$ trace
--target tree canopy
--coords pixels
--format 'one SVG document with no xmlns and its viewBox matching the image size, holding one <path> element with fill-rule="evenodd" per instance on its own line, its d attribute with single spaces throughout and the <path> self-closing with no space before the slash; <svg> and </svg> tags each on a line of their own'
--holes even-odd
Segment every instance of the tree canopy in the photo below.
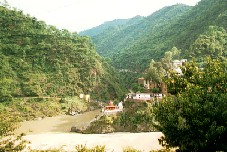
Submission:
<svg viewBox="0 0 227 152">
<path fill-rule="evenodd" d="M 203 65 L 203 69 L 199 68 L 197 62 L 190 62 L 182 69 L 184 75 L 179 77 L 178 75 L 172 74 L 170 78 L 166 81 L 170 90 L 175 94 L 175 96 L 169 97 L 156 105 L 154 110 L 155 114 L 155 119 L 158 121 L 157 128 L 164 133 L 163 143 L 165 143 L 171 147 L 178 147 L 182 151 L 227 151 L 227 145 L 226 141 L 227 133 L 227 85 L 226 63 L 216 59 L 207 58 L 205 63 Z"/>
<path fill-rule="evenodd" d="M 88 94 L 94 94 L 94 96 L 99 97 L 96 95 L 110 87 L 112 91 L 110 96 L 109 92 L 102 98 L 119 98 L 124 93 L 123 88 L 114 71 L 104 59 L 97 54 L 93 44 L 88 36 L 80 36 L 76 33 L 72 33 L 64 29 L 59 31 L 55 26 L 46 25 L 44 21 L 39 21 L 35 18 L 28 15 L 24 15 L 22 11 L 7 9 L 6 7 L 0 6 L 0 56 L 1 60 L 0 71 L 0 84 L 1 88 L 0 93 L 1 101 L 5 101 L 13 97 L 36 96 L 56 96 L 60 97 L 77 95 L 81 93 Z M 116 85 L 111 85 L 112 81 L 114 81 Z M 104 80 L 108 77 L 108 81 Z"/>
</svg>

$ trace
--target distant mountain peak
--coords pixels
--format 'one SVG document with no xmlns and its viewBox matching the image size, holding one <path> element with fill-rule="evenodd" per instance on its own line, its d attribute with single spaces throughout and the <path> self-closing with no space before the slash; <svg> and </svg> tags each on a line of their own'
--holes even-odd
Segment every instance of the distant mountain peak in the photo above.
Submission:
<svg viewBox="0 0 227 152">
<path fill-rule="evenodd" d="M 93 36 L 97 35 L 101 33 L 107 29 L 108 29 L 112 27 L 123 26 L 129 24 L 134 24 L 134 22 L 138 22 L 137 21 L 142 19 L 145 18 L 139 15 L 136 16 L 128 19 L 115 19 L 111 21 L 106 21 L 102 24 L 100 25 L 87 30 L 85 30 L 79 33 L 80 35 L 84 35 Z"/>
</svg>

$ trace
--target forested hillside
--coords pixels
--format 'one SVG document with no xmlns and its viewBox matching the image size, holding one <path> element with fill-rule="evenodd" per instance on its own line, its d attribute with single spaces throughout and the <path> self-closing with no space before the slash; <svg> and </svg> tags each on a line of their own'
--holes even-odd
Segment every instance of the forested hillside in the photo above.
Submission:
<svg viewBox="0 0 227 152">
<path fill-rule="evenodd" d="M 9 100 L 13 97 L 19 97 L 36 96 L 40 97 L 47 96 L 54 96 L 61 97 L 77 95 L 80 93 L 91 94 L 96 97 L 101 94 L 100 98 L 104 99 L 115 98 L 119 98 L 123 92 L 117 75 L 113 68 L 101 57 L 96 52 L 90 38 L 84 36 L 80 36 L 76 33 L 71 33 L 66 30 L 59 30 L 52 26 L 46 25 L 45 22 L 39 21 L 36 18 L 24 15 L 22 11 L 12 10 L 2 6 L 0 6 L 0 85 L 0 97 L 1 101 Z"/>
<path fill-rule="evenodd" d="M 226 31 L 227 19 L 227 0 L 201 0 L 196 6 L 192 7 L 187 6 L 180 4 L 172 6 L 166 7 L 154 13 L 140 21 L 132 25 L 128 26 L 122 30 L 118 30 L 105 32 L 101 33 L 102 37 L 98 35 L 91 36 L 93 41 L 96 44 L 97 50 L 100 54 L 111 58 L 114 66 L 119 69 L 128 69 L 134 71 L 141 72 L 148 66 L 151 59 L 159 59 L 164 56 L 164 52 L 171 50 L 171 48 L 175 46 L 182 51 L 181 55 L 185 57 L 189 57 L 192 43 L 202 34 L 206 33 L 209 29 L 210 26 L 216 26 L 223 27 Z"/>
<path fill-rule="evenodd" d="M 227 5 L 227 1 L 225 0 L 201 0 L 193 9 L 180 18 L 176 23 L 171 26 L 171 29 L 177 33 L 177 35 L 173 42 L 173 43 L 176 47 L 181 49 L 183 50 L 187 50 L 189 49 L 191 44 L 198 38 L 200 34 L 204 34 L 208 31 L 210 26 L 216 26 L 223 27 L 226 31 L 227 27 L 227 9 L 226 11 Z M 183 52 L 183 55 L 187 55 L 187 52 Z"/>
<path fill-rule="evenodd" d="M 97 52 L 104 56 L 112 59 L 115 66 L 121 69 L 130 69 L 134 71 L 137 64 L 137 70 L 145 66 L 146 62 L 143 62 L 141 67 L 141 64 L 136 61 L 141 60 L 145 57 L 147 61 L 152 55 L 157 56 L 153 50 L 161 47 L 170 48 L 170 46 L 164 45 L 160 43 L 164 43 L 160 39 L 168 39 L 168 37 L 160 37 L 159 36 L 157 40 L 157 34 L 163 34 L 163 27 L 168 27 L 174 22 L 183 14 L 191 8 L 188 6 L 180 4 L 177 5 L 165 7 L 149 16 L 147 17 L 136 17 L 129 19 L 127 23 L 123 26 L 119 26 L 115 25 L 106 30 L 100 31 L 100 33 L 95 35 L 96 36 L 92 35 L 92 29 L 84 32 L 82 34 L 86 33 L 87 35 L 91 36 L 93 42 L 94 42 L 97 49 Z M 147 42 L 149 40 L 153 41 L 153 42 L 145 44 L 142 45 L 143 42 Z M 135 51 L 130 49 L 136 48 L 138 49 Z M 158 53 L 158 57 L 162 55 L 161 53 Z M 104 25 L 109 26 L 104 24 Z"/>
<path fill-rule="evenodd" d="M 90 29 L 80 32 L 80 35 L 84 35 L 84 36 L 88 35 L 93 37 L 102 34 L 100 33 L 104 34 L 109 30 L 120 30 L 122 28 L 126 28 L 124 27 L 130 26 L 140 21 L 141 19 L 142 21 L 144 17 L 138 16 L 137 16 L 132 19 L 116 19 L 112 21 L 107 21 L 104 23 L 98 26 L 91 29 Z"/>
<path fill-rule="evenodd" d="M 145 26 L 144 23 L 144 17 L 138 16 L 135 17 L 130 19 L 120 19 L 112 21 L 106 22 L 103 24 L 99 26 L 86 31 L 80 32 L 80 35 L 86 35 L 90 36 L 95 44 L 98 53 L 103 56 L 108 57 L 112 57 L 112 55 L 122 49 L 131 44 L 137 39 L 139 38 L 140 33 Z"/>
</svg>

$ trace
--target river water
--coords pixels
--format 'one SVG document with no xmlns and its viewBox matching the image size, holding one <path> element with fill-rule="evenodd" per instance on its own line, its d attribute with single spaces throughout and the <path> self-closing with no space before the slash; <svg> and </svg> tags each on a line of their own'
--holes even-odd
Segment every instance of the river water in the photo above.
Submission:
<svg viewBox="0 0 227 152">
<path fill-rule="evenodd" d="M 39 150 L 43 150 L 59 148 L 63 151 L 72 152 L 76 151 L 74 146 L 81 145 L 85 145 L 88 147 L 93 147 L 97 145 L 104 146 L 107 152 L 122 152 L 125 148 L 129 147 L 137 149 L 142 151 L 147 152 L 151 150 L 157 150 L 162 149 L 158 142 L 158 138 L 162 137 L 162 132 L 137 133 L 124 133 L 98 134 L 87 134 L 71 133 L 70 131 L 72 126 L 81 127 L 87 126 L 96 116 L 100 114 L 100 110 L 96 110 L 73 116 L 65 115 L 61 115 L 54 117 L 49 117 L 39 120 L 37 120 L 22 122 L 20 127 L 15 131 L 16 134 L 25 133 L 24 139 L 31 142 L 27 145 L 30 149 Z M 28 150 L 24 150 L 27 152 Z"/>
<path fill-rule="evenodd" d="M 84 112 L 86 113 L 75 115 L 76 116 L 66 115 L 61 115 L 54 117 L 47 117 L 43 119 L 39 120 L 26 121 L 21 123 L 19 128 L 15 131 L 17 135 L 18 134 L 22 133 L 29 134 L 35 134 L 49 132 L 57 132 L 66 133 L 70 132 L 72 126 L 79 127 L 77 128 L 85 127 L 90 124 L 88 123 L 93 120 L 95 117 L 101 113 L 100 110 L 95 110 L 97 111 Z"/>
</svg>

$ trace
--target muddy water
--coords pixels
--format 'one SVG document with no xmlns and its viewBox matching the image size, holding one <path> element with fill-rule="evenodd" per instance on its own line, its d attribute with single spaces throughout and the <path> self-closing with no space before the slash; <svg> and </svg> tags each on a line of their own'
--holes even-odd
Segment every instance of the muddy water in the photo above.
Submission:
<svg viewBox="0 0 227 152">
<path fill-rule="evenodd" d="M 65 115 L 61 115 L 54 117 L 48 117 L 41 120 L 37 120 L 31 121 L 22 122 L 20 126 L 15 132 L 17 134 L 23 133 L 30 134 L 36 134 L 50 132 L 58 132 L 63 133 L 70 132 L 72 126 L 75 126 L 79 128 L 84 127 L 86 127 L 89 123 L 92 120 L 98 115 L 100 114 L 100 110 L 95 110 L 97 111 L 92 111 L 81 114 L 75 115 L 76 116 Z"/>
<path fill-rule="evenodd" d="M 94 119 L 98 115 L 100 114 L 100 110 L 96 110 L 98 111 L 93 111 L 73 116 L 66 115 L 62 115 L 54 117 L 48 117 L 41 120 L 30 121 L 22 122 L 21 127 L 16 130 L 16 134 L 23 133 L 27 134 L 22 138 L 30 142 L 25 151 L 30 151 L 27 149 L 40 150 L 44 150 L 53 149 L 57 148 L 67 152 L 75 152 L 75 146 L 80 145 L 85 145 L 89 147 L 93 147 L 98 145 L 102 145 L 106 147 L 106 152 L 122 152 L 124 148 L 131 147 L 140 150 L 144 152 L 148 152 L 151 150 L 159 150 L 163 148 L 159 144 L 158 139 L 162 136 L 162 132 L 138 133 L 123 133 L 101 134 L 86 134 L 70 133 L 71 127 L 75 126 L 79 128 L 88 125 L 90 121 Z"/>
</svg>

